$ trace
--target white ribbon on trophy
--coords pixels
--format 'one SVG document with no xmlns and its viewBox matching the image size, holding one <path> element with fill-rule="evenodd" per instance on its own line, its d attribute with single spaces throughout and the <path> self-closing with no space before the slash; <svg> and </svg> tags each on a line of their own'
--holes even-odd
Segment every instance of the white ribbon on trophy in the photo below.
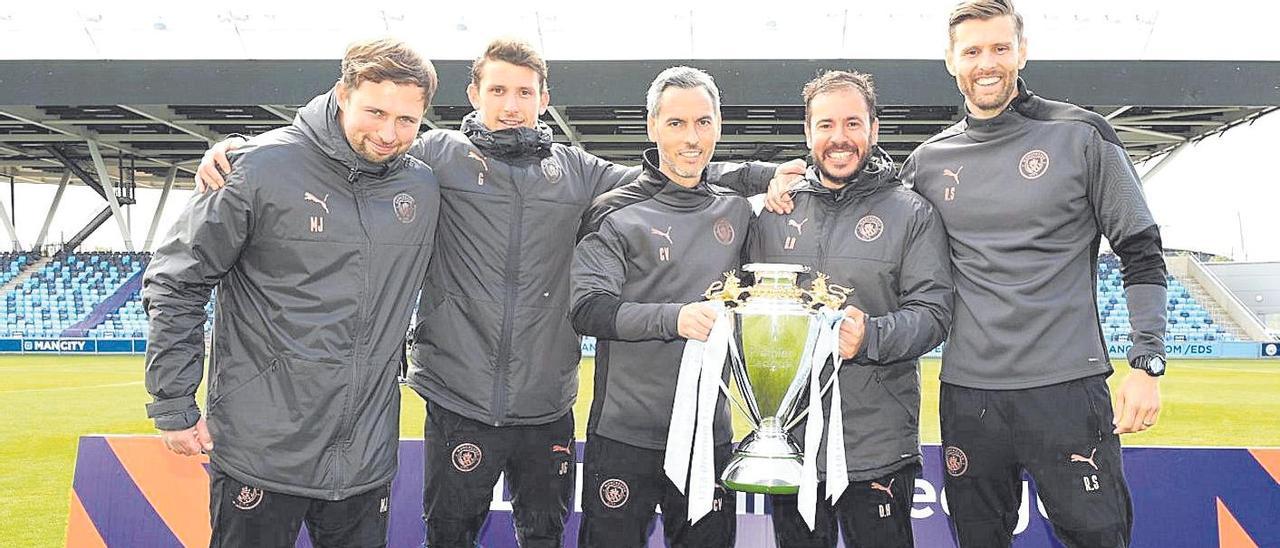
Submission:
<svg viewBox="0 0 1280 548">
<path fill-rule="evenodd" d="M 839 351 L 839 333 L 844 317 L 840 311 L 825 308 L 819 312 L 820 332 L 810 362 L 815 365 L 810 375 L 809 402 L 804 444 L 804 452 L 798 498 L 798 510 L 811 531 L 816 527 L 817 482 L 817 457 L 823 436 L 824 420 L 821 405 L 822 394 L 820 373 L 828 357 L 832 358 L 833 368 L 829 381 L 831 393 L 830 418 L 826 433 L 826 473 L 827 481 L 826 498 L 834 505 L 848 485 L 847 470 L 843 441 L 843 427 L 840 388 L 838 375 L 842 360 Z"/>
<path fill-rule="evenodd" d="M 732 313 L 721 306 L 706 343 L 694 340 L 687 341 L 682 355 L 664 458 L 664 471 L 680 492 L 688 497 L 688 518 L 690 523 L 695 523 L 712 510 L 714 499 L 715 475 L 713 430 L 716 407 L 725 361 L 733 330 Z"/>
</svg>

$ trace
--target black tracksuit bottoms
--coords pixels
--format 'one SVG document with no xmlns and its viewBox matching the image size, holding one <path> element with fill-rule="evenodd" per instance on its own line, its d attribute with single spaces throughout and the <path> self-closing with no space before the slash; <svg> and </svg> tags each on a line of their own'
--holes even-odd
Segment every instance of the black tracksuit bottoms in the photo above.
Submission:
<svg viewBox="0 0 1280 548">
<path fill-rule="evenodd" d="M 852 548 L 910 548 L 915 546 L 910 513 L 915 489 L 915 481 L 922 469 L 918 463 L 912 463 L 874 480 L 852 481 L 834 506 L 827 500 L 818 500 L 815 516 L 815 528 L 811 531 L 800 514 L 797 495 L 776 495 L 772 497 L 772 519 L 778 548 L 834 548 L 842 533 L 845 546 Z M 819 498 L 825 493 L 825 481 L 818 484 Z"/>
<path fill-rule="evenodd" d="M 373 548 L 387 546 L 387 536 L 390 484 L 358 495 L 335 501 L 311 498 L 266 491 L 228 476 L 211 463 L 209 469 L 211 482 L 210 505 L 212 532 L 210 547 L 235 547 L 292 548 L 297 541 L 302 523 L 306 523 L 311 543 L 318 548 Z"/>
<path fill-rule="evenodd" d="M 583 512 L 578 545 L 583 548 L 638 548 L 646 545 L 656 506 L 661 505 L 663 532 L 669 547 L 700 548 L 733 547 L 736 536 L 736 495 L 721 486 L 718 479 L 727 465 L 731 455 L 731 444 L 721 444 L 714 448 L 715 475 L 717 479 L 711 511 L 694 524 L 688 523 L 688 500 L 667 477 L 663 468 L 665 451 L 638 447 L 600 436 L 588 434 L 584 458 Z"/>
<path fill-rule="evenodd" d="M 548 424 L 524 426 L 494 426 L 464 417 L 428 401 L 426 405 L 424 472 L 424 515 L 427 531 L 427 546 L 450 548 L 475 546 L 489 511 L 495 484 L 503 471 L 512 494 L 512 515 L 518 544 L 524 548 L 561 547 L 564 525 L 570 508 L 576 470 L 573 449 L 574 420 L 571 412 Z"/>
<path fill-rule="evenodd" d="M 1113 433 L 1111 396 L 1103 374 L 1048 386 L 1015 390 L 982 390 L 942 383 L 940 394 L 940 408 L 945 490 L 957 543 L 962 547 L 1009 547 L 1016 524 L 1024 469 L 1031 475 L 1058 539 L 1067 547 L 1128 547 L 1133 523 L 1132 505 L 1124 474 L 1119 436 Z"/>
</svg>

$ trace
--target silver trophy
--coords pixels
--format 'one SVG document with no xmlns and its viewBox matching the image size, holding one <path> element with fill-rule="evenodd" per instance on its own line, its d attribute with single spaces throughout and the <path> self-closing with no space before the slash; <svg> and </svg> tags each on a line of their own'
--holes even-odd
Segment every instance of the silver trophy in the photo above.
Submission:
<svg viewBox="0 0 1280 548">
<path fill-rule="evenodd" d="M 797 275 L 809 269 L 799 265 L 754 263 L 743 266 L 744 270 L 754 273 L 755 283 L 750 286 L 741 286 L 733 273 L 727 273 L 725 281 L 714 283 L 705 295 L 710 299 L 724 302 L 733 312 L 735 340 L 731 342 L 730 363 L 743 402 L 733 401 L 752 423 L 753 432 L 740 443 L 722 477 L 723 484 L 732 489 L 752 493 L 793 494 L 798 492 L 803 461 L 801 451 L 788 431 L 803 415 L 802 405 L 813 366 L 811 362 L 821 323 L 818 309 L 838 310 L 852 290 L 827 283 L 827 276 L 817 273 L 808 291 L 797 286 Z"/>
</svg>

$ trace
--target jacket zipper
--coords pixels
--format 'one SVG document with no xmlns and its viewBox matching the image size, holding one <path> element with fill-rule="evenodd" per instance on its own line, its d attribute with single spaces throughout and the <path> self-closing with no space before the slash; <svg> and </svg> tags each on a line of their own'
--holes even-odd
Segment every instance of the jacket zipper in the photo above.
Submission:
<svg viewBox="0 0 1280 548">
<path fill-rule="evenodd" d="M 518 294 L 518 283 L 517 276 L 520 262 L 521 252 L 523 205 L 523 195 L 518 186 L 515 166 L 508 166 L 514 199 L 509 231 L 505 279 L 506 287 L 503 322 L 498 354 L 495 365 L 493 385 L 494 405 L 492 412 L 493 426 L 501 426 L 502 418 L 505 414 L 506 396 L 504 382 L 511 353 L 510 348 L 512 343 L 515 302 Z"/>
<path fill-rule="evenodd" d="M 825 230 L 825 237 L 820 240 L 815 263 L 812 268 L 818 272 L 824 272 L 826 268 L 826 258 L 827 252 L 834 234 L 834 230 Z M 821 220 L 824 228 L 832 219 L 838 204 L 834 202 L 824 204 L 824 216 Z"/>
<path fill-rule="evenodd" d="M 371 263 L 372 242 L 362 209 L 362 193 L 354 186 L 359 176 L 359 170 L 352 168 L 346 180 L 353 185 L 352 190 L 354 198 L 356 217 L 365 239 L 365 249 L 364 260 L 369 263 L 362 271 L 363 281 L 362 297 L 359 301 L 356 329 L 353 342 L 353 354 L 349 369 L 350 374 L 344 414 L 334 449 L 336 453 L 342 447 L 349 445 L 353 436 L 355 415 L 354 408 L 357 389 L 358 369 L 361 353 L 361 327 L 365 324 L 366 308 L 369 299 L 369 267 Z M 342 496 L 342 487 L 345 483 L 341 458 L 334 458 L 338 481 L 333 495 Z"/>
</svg>

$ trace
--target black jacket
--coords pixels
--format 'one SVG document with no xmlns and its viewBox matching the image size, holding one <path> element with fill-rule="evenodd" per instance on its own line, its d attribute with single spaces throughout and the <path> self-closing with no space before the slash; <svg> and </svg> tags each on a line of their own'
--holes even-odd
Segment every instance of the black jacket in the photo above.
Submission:
<svg viewBox="0 0 1280 548">
<path fill-rule="evenodd" d="M 147 268 L 142 291 L 150 322 L 145 385 L 155 400 L 146 408 L 160 430 L 191 428 L 199 417 L 194 395 L 203 375 L 205 308 L 213 288 L 218 287 L 212 358 L 209 365 L 207 421 L 215 446 L 209 457 L 222 470 L 241 481 L 269 490 L 314 498 L 339 500 L 389 483 L 396 470 L 399 430 L 399 393 L 396 376 L 403 349 L 403 331 L 412 310 L 411 291 L 420 285 L 432 250 L 439 204 L 438 186 L 429 168 L 414 158 L 400 157 L 385 165 L 371 165 L 353 152 L 336 120 L 339 109 L 331 91 L 304 107 L 292 125 L 258 136 L 232 155 L 234 169 L 222 191 L 195 195 Z"/>
<path fill-rule="evenodd" d="M 878 148 L 856 180 L 837 191 L 823 187 L 812 167 L 806 175 L 808 184 L 793 194 L 795 208 L 789 216 L 763 212 L 754 222 L 748 251 L 751 261 L 802 264 L 831 277 L 830 283 L 854 289 L 848 302 L 869 315 L 862 350 L 851 360 L 846 360 L 840 372 L 845 448 L 850 480 L 869 480 L 920 460 L 918 426 L 920 403 L 918 357 L 938 345 L 947 333 L 953 300 L 949 253 L 941 219 L 926 200 L 903 187 L 895 175 L 893 161 Z M 820 472 L 825 478 L 825 457 L 818 458 Z M 812 273 L 801 278 L 806 289 Z M 827 364 L 823 380 L 831 374 Z"/>
<path fill-rule="evenodd" d="M 587 432 L 648 449 L 665 449 L 681 357 L 686 341 L 677 334 L 677 318 L 682 305 L 702 300 L 704 291 L 727 272 L 737 268 L 752 213 L 746 199 L 704 182 L 691 189 L 675 184 L 658 170 L 656 149 L 646 152 L 645 171 L 633 182 L 600 197 L 586 216 L 572 266 L 573 324 L 581 333 L 598 337 L 595 365 L 595 389 Z M 726 403 L 721 395 L 714 425 L 714 443 L 729 443 L 732 434 Z"/>
</svg>

